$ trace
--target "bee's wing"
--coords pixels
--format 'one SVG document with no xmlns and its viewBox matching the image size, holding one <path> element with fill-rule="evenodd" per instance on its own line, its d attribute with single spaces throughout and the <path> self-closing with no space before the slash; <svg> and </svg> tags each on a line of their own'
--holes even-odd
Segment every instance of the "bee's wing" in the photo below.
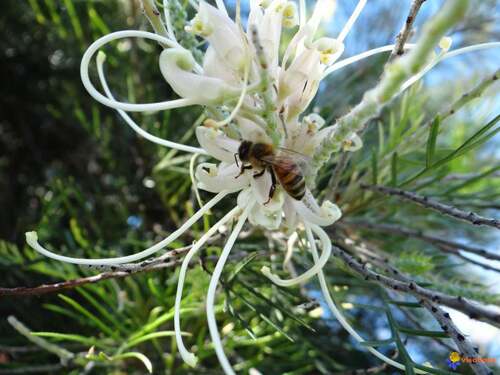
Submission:
<svg viewBox="0 0 500 375">
<path fill-rule="evenodd" d="M 301 170 L 304 177 L 311 175 L 312 171 L 311 169 L 312 161 L 310 157 L 299 152 L 284 148 L 277 148 L 275 153 L 272 155 L 267 155 L 262 157 L 261 160 L 272 165 L 280 166 L 291 164 L 296 164 Z"/>
</svg>

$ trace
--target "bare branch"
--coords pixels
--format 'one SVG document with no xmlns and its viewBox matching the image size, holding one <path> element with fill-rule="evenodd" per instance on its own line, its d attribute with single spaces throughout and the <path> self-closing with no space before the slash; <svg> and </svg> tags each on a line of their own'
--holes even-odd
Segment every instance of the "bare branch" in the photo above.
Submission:
<svg viewBox="0 0 500 375">
<path fill-rule="evenodd" d="M 448 313 L 444 312 L 440 307 L 427 298 L 422 298 L 418 302 L 429 311 L 438 322 L 443 330 L 455 342 L 461 353 L 468 357 L 472 358 L 479 357 L 477 352 L 469 341 L 464 335 L 456 326 Z M 382 267 L 384 267 L 393 274 L 397 275 L 398 280 L 408 283 L 414 283 L 412 279 L 411 279 L 393 266 L 389 264 L 385 258 L 386 262 Z M 471 367 L 476 374 L 481 375 L 489 375 L 490 371 L 484 363 L 480 362 L 476 363 L 471 363 Z"/>
<path fill-rule="evenodd" d="M 458 253 L 459 250 L 476 254 L 489 259 L 500 261 L 500 254 L 496 254 L 477 247 L 461 243 L 448 240 L 441 237 L 427 234 L 419 230 L 414 230 L 402 227 L 403 226 L 388 224 L 377 224 L 364 221 L 347 221 L 340 224 L 341 225 L 345 223 L 351 227 L 360 227 L 382 232 L 395 234 L 407 237 L 412 237 L 429 243 L 435 246 L 444 245 L 450 251 Z"/>
<path fill-rule="evenodd" d="M 485 217 L 478 215 L 472 211 L 466 212 L 455 207 L 448 205 L 429 199 L 428 197 L 419 195 L 413 192 L 410 192 L 396 188 L 392 188 L 384 186 L 360 184 L 362 188 L 365 189 L 378 192 L 387 195 L 401 197 L 402 199 L 414 202 L 423 207 L 428 208 L 454 218 L 468 222 L 474 225 L 485 225 L 500 229 L 500 220 Z"/>
<path fill-rule="evenodd" d="M 104 280 L 111 279 L 123 278 L 135 273 L 151 271 L 166 268 L 170 268 L 174 267 L 180 263 L 177 257 L 181 254 L 189 250 L 192 246 L 187 246 L 169 251 L 158 257 L 149 259 L 140 263 L 136 263 L 107 266 L 93 266 L 88 268 L 106 269 L 106 271 L 96 275 L 74 279 L 56 283 L 48 284 L 44 284 L 34 287 L 26 287 L 0 288 L 0 296 L 15 296 L 38 295 L 57 292 L 63 290 L 72 289 L 82 285 L 96 283 Z"/>
<path fill-rule="evenodd" d="M 391 61 L 398 56 L 402 55 L 404 52 L 404 46 L 410 36 L 412 29 L 413 24 L 421 6 L 426 0 L 413 0 L 410 9 L 409 13 L 406 19 L 405 23 L 396 38 L 396 42 L 388 61 Z"/>
<path fill-rule="evenodd" d="M 166 29 L 164 24 L 161 18 L 161 15 L 157 8 L 154 0 L 142 0 L 141 3 L 143 11 L 153 28 L 156 33 L 164 37 L 168 37 L 167 29 Z M 162 46 L 167 47 L 163 43 Z"/>
<path fill-rule="evenodd" d="M 356 260 L 346 252 L 337 246 L 332 246 L 332 252 L 334 256 L 337 256 L 345 262 L 349 268 L 365 277 L 365 279 L 375 281 L 395 291 L 402 293 L 407 293 L 415 296 L 419 299 L 428 299 L 438 304 L 447 306 L 460 311 L 467 315 L 473 319 L 479 320 L 500 328 L 500 312 L 494 310 L 486 307 L 475 301 L 474 302 L 460 296 L 452 296 L 436 291 L 424 288 L 413 282 L 404 282 L 396 280 L 367 269 L 366 264 L 362 264 Z M 395 276 L 398 276 L 399 272 L 397 270 Z"/>
<path fill-rule="evenodd" d="M 157 264 L 148 267 L 138 268 L 134 270 L 105 272 L 92 276 L 80 278 L 52 284 L 44 284 L 34 287 L 24 287 L 4 288 L 0 288 L 0 296 L 15 296 L 38 295 L 57 292 L 64 290 L 71 289 L 87 284 L 91 284 L 110 279 L 114 279 L 123 278 L 135 273 L 146 272 L 166 268 L 171 268 L 181 263 L 179 260 L 174 260 L 169 262 Z"/>
</svg>

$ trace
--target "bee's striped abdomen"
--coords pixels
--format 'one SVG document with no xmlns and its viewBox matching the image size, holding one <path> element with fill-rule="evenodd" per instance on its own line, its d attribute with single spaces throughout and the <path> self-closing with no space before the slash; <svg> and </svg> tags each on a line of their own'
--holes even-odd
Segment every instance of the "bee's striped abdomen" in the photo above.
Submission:
<svg viewBox="0 0 500 375">
<path fill-rule="evenodd" d="M 280 183 L 287 193 L 293 198 L 297 200 L 301 200 L 305 193 L 305 180 L 301 170 L 297 164 L 293 163 L 283 164 L 278 165 L 274 165 L 273 168 L 277 176 Z"/>
</svg>

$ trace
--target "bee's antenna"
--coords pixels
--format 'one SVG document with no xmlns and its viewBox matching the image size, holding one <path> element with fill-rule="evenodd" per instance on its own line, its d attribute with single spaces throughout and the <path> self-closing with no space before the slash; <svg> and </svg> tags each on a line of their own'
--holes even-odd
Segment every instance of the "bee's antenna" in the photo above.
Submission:
<svg viewBox="0 0 500 375">
<path fill-rule="evenodd" d="M 239 168 L 238 157 L 237 158 L 238 154 L 239 153 L 234 153 L 234 159 L 237 167 Z"/>
</svg>

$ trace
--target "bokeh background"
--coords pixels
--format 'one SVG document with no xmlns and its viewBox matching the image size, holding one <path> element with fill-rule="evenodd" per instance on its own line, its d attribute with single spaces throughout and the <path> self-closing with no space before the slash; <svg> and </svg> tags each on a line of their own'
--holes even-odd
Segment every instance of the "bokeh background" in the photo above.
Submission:
<svg viewBox="0 0 500 375">
<path fill-rule="evenodd" d="M 0 21 L 0 287 L 31 286 L 96 273 L 42 258 L 24 246 L 24 232 L 36 229 L 42 241 L 71 256 L 106 257 L 138 251 L 174 230 L 197 208 L 188 169 L 190 156 L 154 145 L 134 134 L 113 111 L 94 101 L 83 88 L 79 75 L 79 61 L 89 43 L 108 32 L 125 29 L 150 29 L 137 1 L 3 0 Z M 149 355 L 156 373 L 220 373 L 205 327 L 203 301 L 210 272 L 195 264 L 190 274 L 183 304 L 186 308 L 184 324 L 193 335 L 188 341 L 196 346 L 202 362 L 198 369 L 189 369 L 179 360 L 174 340 L 166 334 L 137 344 L 132 339 L 148 333 L 172 331 L 171 314 L 176 283 L 174 269 L 95 284 L 56 295 L 36 297 L 0 297 L 0 374 L 27 373 L 145 373 L 144 368 L 138 360 L 94 361 L 90 365 L 81 358 L 64 366 L 57 356 L 35 346 L 7 323 L 6 316 L 13 315 L 34 331 L 59 332 L 75 335 L 73 339 L 61 336 L 48 339 L 78 354 L 93 346 L 111 356 L 132 341 L 130 348 Z M 222 319 L 228 346 L 244 373 L 255 367 L 265 374 L 295 374 L 338 373 L 377 365 L 377 361 L 356 345 L 329 315 L 310 308 L 298 318 L 297 307 L 306 302 L 301 291 L 274 289 L 257 271 L 277 250 L 269 247 L 268 239 L 261 232 L 238 244 L 235 252 L 243 255 L 227 270 L 227 278 L 240 260 L 255 251 L 259 258 L 236 280 L 229 280 L 218 306 L 228 312 Z M 404 102 L 396 101 L 366 134 L 364 150 L 351 162 L 345 181 L 355 172 L 362 174 L 370 165 L 370 150 L 379 144 L 378 126 L 402 121 L 403 106 L 410 106 L 408 123 L 417 122 L 440 110 L 499 66 L 500 52 L 488 51 L 463 56 L 439 65 Z M 162 78 L 157 65 L 159 46 L 136 39 L 122 41 L 107 49 L 107 79 L 117 96 L 132 102 L 150 102 L 173 97 L 173 93 Z M 333 74 L 323 86 L 313 105 L 327 118 L 337 118 L 360 100 L 362 93 L 376 83 L 388 56 L 380 55 Z M 346 57 L 393 41 L 406 16 L 410 1 L 370 1 L 346 42 Z M 499 274 L 437 256 L 427 261 L 456 287 L 487 303 L 498 304 Z M 500 40 L 499 3 L 494 0 L 472 0 L 475 5 L 453 32 L 454 47 Z M 397 212 L 378 206 L 360 211 L 365 218 L 403 218 L 422 227 L 437 225 L 446 236 L 471 240 L 498 252 L 500 237 L 490 230 L 465 229 L 439 218 L 429 219 L 409 209 Z M 197 144 L 192 132 L 203 109 L 189 108 L 133 116 L 144 128 L 155 135 L 189 144 Z M 491 88 L 483 98 L 462 110 L 455 119 L 453 129 L 441 138 L 443 150 L 453 148 L 500 112 L 498 85 Z M 499 135 L 447 167 L 446 173 L 472 173 L 499 165 Z M 456 313 L 455 319 L 480 345 L 483 354 L 500 358 L 500 331 Z M 460 191 L 477 203 L 488 202 L 484 214 L 498 216 L 500 193 L 497 173 Z M 415 360 L 444 366 L 449 350 L 433 340 L 409 340 L 408 347 Z M 375 310 L 355 309 L 349 314 L 363 333 L 384 337 L 390 333 L 384 318 Z M 356 4 L 352 1 L 340 0 L 335 18 L 324 28 L 324 34 L 336 35 Z M 339 299 L 347 301 L 357 283 L 343 270 L 333 279 Z M 179 30 L 195 14 L 184 0 L 173 0 L 178 11 L 174 19 Z M 426 1 L 416 23 L 417 35 L 423 22 L 440 8 L 443 1 Z M 388 245 L 399 252 L 427 250 L 405 238 L 394 238 Z M 173 244 L 182 247 L 205 230 L 202 222 L 184 239 Z M 209 271 L 220 244 L 216 244 L 204 253 Z M 182 40 L 194 48 L 203 48 L 188 34 L 180 33 Z M 360 294 L 356 301 L 377 304 L 373 296 Z M 417 150 L 404 161 L 410 165 L 421 157 Z M 214 218 L 231 206 L 230 201 L 213 213 Z M 334 163 L 328 167 L 321 179 L 327 182 Z M 438 195 L 443 185 L 430 186 L 432 194 Z M 312 285 L 305 295 L 316 296 L 316 288 Z M 385 368 L 381 373 L 400 373 Z"/>
</svg>

